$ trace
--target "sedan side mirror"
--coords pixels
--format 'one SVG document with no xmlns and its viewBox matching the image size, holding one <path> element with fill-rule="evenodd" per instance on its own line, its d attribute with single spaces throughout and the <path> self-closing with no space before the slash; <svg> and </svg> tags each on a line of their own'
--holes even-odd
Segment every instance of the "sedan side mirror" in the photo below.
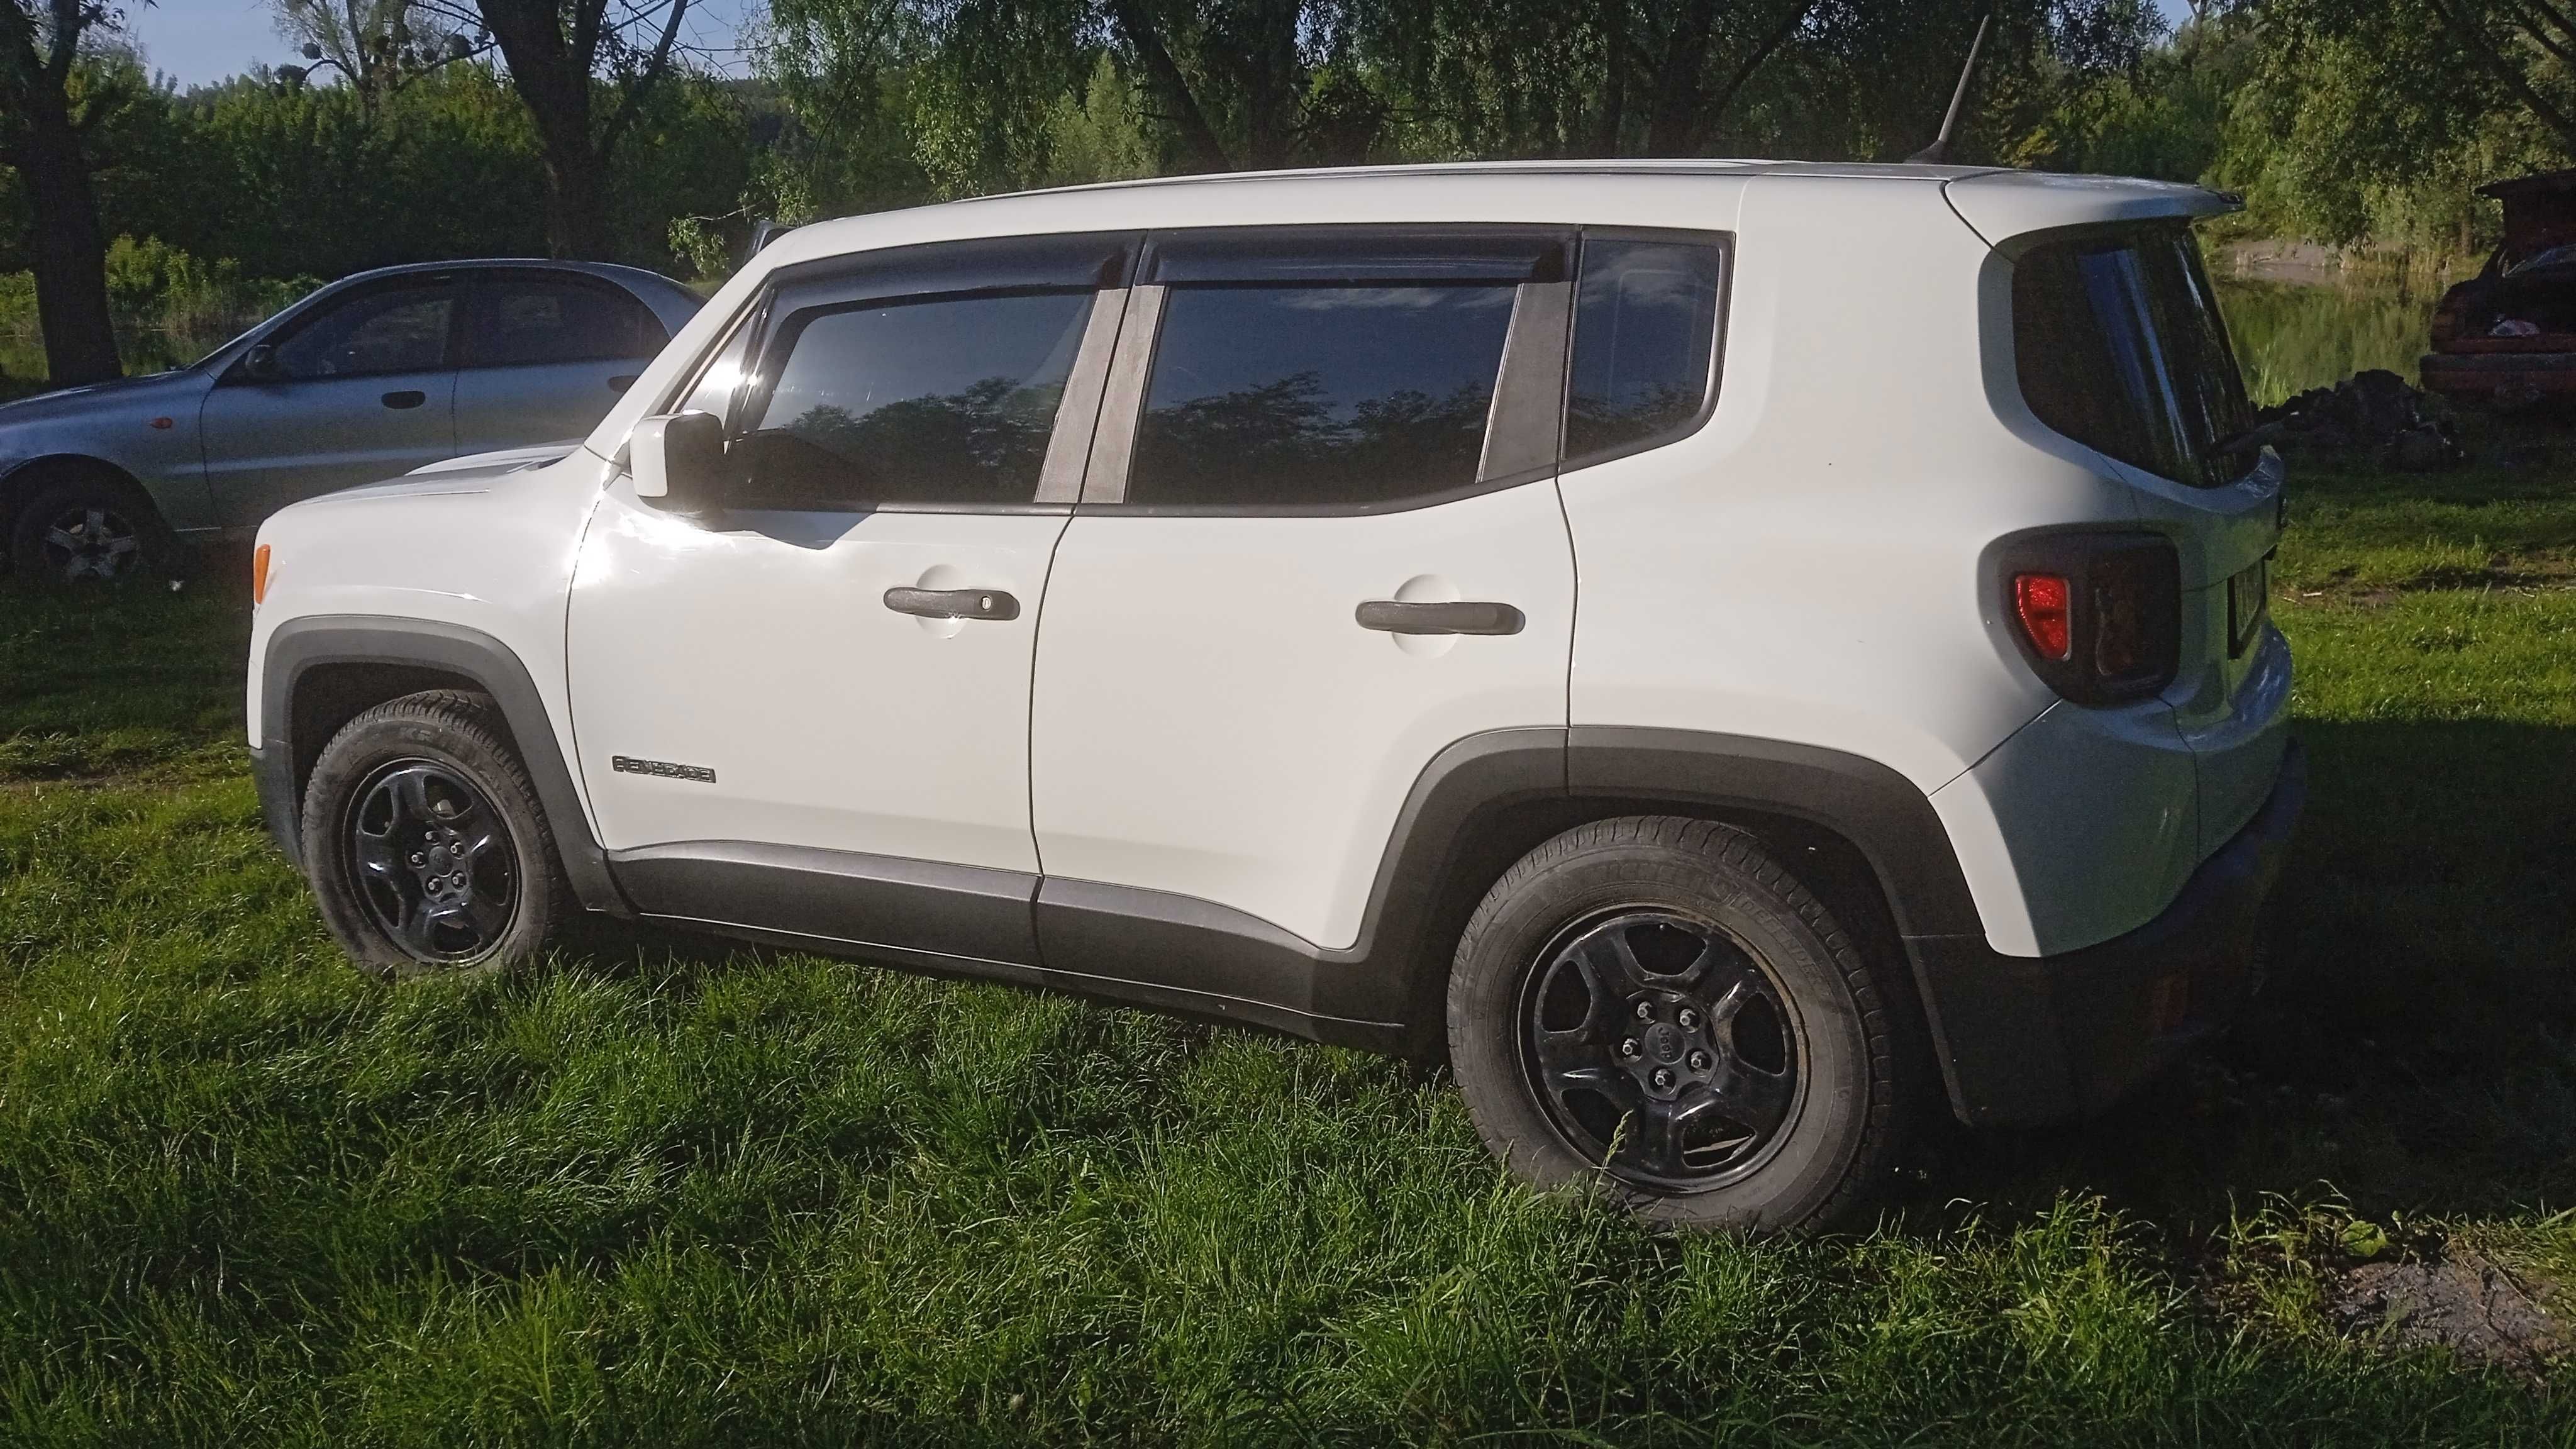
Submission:
<svg viewBox="0 0 2576 1449">
<path fill-rule="evenodd" d="M 629 439 L 628 454 L 635 494 L 674 512 L 698 512 L 712 503 L 724 470 L 725 456 L 721 420 L 709 412 L 690 411 L 642 419 Z"/>
<path fill-rule="evenodd" d="M 282 380 L 283 372 L 278 362 L 275 346 L 262 342 L 253 345 L 243 353 L 240 364 L 243 376 L 253 381 L 266 382 Z"/>
</svg>

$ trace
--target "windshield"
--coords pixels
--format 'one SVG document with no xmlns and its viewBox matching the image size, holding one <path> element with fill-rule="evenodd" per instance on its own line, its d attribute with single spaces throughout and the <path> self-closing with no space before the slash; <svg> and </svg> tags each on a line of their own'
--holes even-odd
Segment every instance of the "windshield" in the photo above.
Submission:
<svg viewBox="0 0 2576 1449">
<path fill-rule="evenodd" d="M 2506 269 L 2506 276 L 2540 268 L 2561 266 L 2576 263 L 2576 244 L 2550 247 L 2530 257 L 2514 263 Z"/>
<path fill-rule="evenodd" d="M 2251 427 L 2251 410 L 2219 309 L 2191 235 L 2183 227 L 2167 225 L 2042 243 L 2015 262 L 2013 304 L 2017 371 L 2025 402 L 2049 428 L 2112 457 L 2185 484 L 2213 487 L 2230 481 L 2250 463 L 2239 447 L 2223 454 L 2219 447 Z"/>
</svg>

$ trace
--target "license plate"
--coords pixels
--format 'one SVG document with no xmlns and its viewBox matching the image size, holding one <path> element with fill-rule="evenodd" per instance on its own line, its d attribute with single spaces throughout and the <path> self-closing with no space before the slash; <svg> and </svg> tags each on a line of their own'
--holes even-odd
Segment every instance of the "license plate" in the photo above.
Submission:
<svg viewBox="0 0 2576 1449">
<path fill-rule="evenodd" d="M 2270 556 L 2266 555 L 2228 581 L 2229 657 L 2241 657 L 2253 643 L 2268 615 Z"/>
</svg>

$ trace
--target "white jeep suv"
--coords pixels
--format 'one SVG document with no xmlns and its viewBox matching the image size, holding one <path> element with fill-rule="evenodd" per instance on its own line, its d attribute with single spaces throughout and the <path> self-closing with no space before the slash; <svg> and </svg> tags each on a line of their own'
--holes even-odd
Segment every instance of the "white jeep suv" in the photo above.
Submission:
<svg viewBox="0 0 2576 1449">
<path fill-rule="evenodd" d="M 2300 805 L 2303 773 L 2285 732 L 2290 660 L 2263 607 L 2282 494 L 2278 460 L 2243 448 L 2244 391 L 2187 227 L 2231 202 L 2195 188 L 1971 169 L 1697 162 L 1459 166 L 1191 179 L 985 199 L 809 226 L 760 253 L 661 353 L 579 452 L 544 466 L 459 466 L 293 506 L 260 530 L 248 726 L 266 816 L 353 959 L 394 975 L 521 959 L 577 909 L 650 919 L 1448 1059 L 1486 1140 L 1531 1180 L 1601 1182 L 1662 1220 L 1777 1228 L 1829 1221 L 1863 1200 L 1913 1114 L 1942 1102 L 1967 1123 L 2034 1123 L 2093 1111 L 2230 1016 L 2249 986 L 2254 918 Z"/>
</svg>

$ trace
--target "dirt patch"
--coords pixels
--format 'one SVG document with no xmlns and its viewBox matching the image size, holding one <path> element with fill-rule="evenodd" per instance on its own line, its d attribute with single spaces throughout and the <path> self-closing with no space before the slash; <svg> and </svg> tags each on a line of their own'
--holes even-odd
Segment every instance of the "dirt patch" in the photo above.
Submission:
<svg viewBox="0 0 2576 1449">
<path fill-rule="evenodd" d="M 2429 566 L 2401 579 L 2364 584 L 2355 581 L 2351 569 L 2341 569 L 2319 581 L 2320 587 L 2289 589 L 2281 595 L 2282 602 L 2309 603 L 2327 602 L 2367 608 L 2389 605 L 2408 594 L 2439 591 L 2499 592 L 2532 595 L 2576 589 L 2576 557 L 2552 552 L 2519 554 L 2495 553 L 2483 564 L 2444 564 Z"/>
<path fill-rule="evenodd" d="M 2548 1365 L 2576 1349 L 2576 1337 L 2548 1311 L 2543 1286 L 2473 1251 L 2455 1248 L 2432 1262 L 2365 1262 L 2327 1280 L 2327 1310 L 2345 1333 L 2386 1333 L 2401 1346 L 2442 1345 L 2474 1361 L 2510 1369 L 2536 1379 Z"/>
</svg>

